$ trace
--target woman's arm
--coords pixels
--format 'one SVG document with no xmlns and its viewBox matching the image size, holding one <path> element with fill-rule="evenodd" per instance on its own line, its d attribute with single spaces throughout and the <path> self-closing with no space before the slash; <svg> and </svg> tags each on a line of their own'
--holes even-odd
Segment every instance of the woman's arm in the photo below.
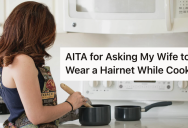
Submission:
<svg viewBox="0 0 188 128">
<path fill-rule="evenodd" d="M 38 78 L 38 71 L 35 66 L 34 61 L 29 56 L 25 55 L 20 55 L 16 56 L 11 66 L 10 65 L 11 71 L 11 75 L 14 81 L 21 99 L 23 105 L 27 116 L 31 122 L 35 125 L 37 125 L 43 123 L 47 123 L 55 120 L 59 118 L 67 113 L 72 110 L 71 106 L 67 103 L 62 103 L 56 106 L 43 106 L 42 101 L 41 93 Z M 83 100 L 83 96 L 78 92 L 76 92 L 67 99 L 67 100 L 73 104 L 74 109 L 78 108 L 84 104 Z"/>
</svg>

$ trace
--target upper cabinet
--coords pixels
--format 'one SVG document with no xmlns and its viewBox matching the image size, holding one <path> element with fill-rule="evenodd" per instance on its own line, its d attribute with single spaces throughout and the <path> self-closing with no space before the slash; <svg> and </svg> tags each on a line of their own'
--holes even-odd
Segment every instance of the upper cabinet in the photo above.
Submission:
<svg viewBox="0 0 188 128">
<path fill-rule="evenodd" d="M 54 12 L 56 23 L 57 27 L 56 25 L 57 29 L 56 27 L 58 33 L 66 33 L 64 30 L 64 26 L 63 28 L 64 24 L 64 0 L 54 0 L 55 2 L 55 8 Z"/>
<path fill-rule="evenodd" d="M 5 20 L 5 16 L 4 13 L 5 15 L 4 8 L 4 0 L 0 0 L 0 36 L 2 34 L 4 21 Z"/>
<path fill-rule="evenodd" d="M 64 0 L 6 0 L 6 18 L 7 18 L 14 8 L 21 3 L 27 1 L 34 1 L 42 3 L 46 5 L 46 7 L 47 5 L 49 9 L 53 15 L 54 15 L 57 27 L 57 33 L 64 33 L 63 28 L 63 11 L 62 6 L 64 5 L 62 5 Z M 2 0 L 0 0 L 0 1 L 4 1 Z M 0 4 L 1 6 L 1 2 Z M 1 15 L 1 11 L 0 13 Z"/>
</svg>

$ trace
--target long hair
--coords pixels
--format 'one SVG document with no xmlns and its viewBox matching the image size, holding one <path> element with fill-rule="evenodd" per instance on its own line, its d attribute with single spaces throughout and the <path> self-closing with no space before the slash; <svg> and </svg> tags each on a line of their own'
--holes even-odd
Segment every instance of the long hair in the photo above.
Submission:
<svg viewBox="0 0 188 128">
<path fill-rule="evenodd" d="M 15 8 L 11 13 L 8 18 L 7 18 L 3 27 L 3 33 L 0 39 L 0 67 L 11 65 L 13 61 L 15 56 L 19 54 L 25 54 L 31 57 L 34 61 L 36 66 L 41 66 L 45 64 L 45 59 L 43 58 L 47 58 L 52 57 L 44 50 L 54 44 L 55 39 L 55 35 L 56 27 L 53 15 L 49 11 L 48 7 L 40 3 L 29 1 L 31 2 L 26 2 L 22 3 L 16 7 Z"/>
</svg>

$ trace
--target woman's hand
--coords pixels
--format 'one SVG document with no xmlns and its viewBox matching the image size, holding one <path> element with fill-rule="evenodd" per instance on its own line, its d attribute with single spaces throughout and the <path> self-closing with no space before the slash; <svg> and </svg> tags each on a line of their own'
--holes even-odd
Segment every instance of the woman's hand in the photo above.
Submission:
<svg viewBox="0 0 188 128">
<path fill-rule="evenodd" d="M 80 92 L 76 92 L 74 93 L 68 97 L 67 101 L 71 103 L 73 106 L 73 108 L 74 110 L 79 108 L 84 104 L 86 103 L 87 99 L 84 98 L 84 96 L 82 96 Z"/>
</svg>

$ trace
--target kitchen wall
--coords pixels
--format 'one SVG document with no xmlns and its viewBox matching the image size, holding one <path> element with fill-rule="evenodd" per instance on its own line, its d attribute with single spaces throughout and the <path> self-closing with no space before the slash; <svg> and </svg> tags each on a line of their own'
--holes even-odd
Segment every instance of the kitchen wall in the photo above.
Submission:
<svg viewBox="0 0 188 128">
<path fill-rule="evenodd" d="M 47 61 L 46 65 L 50 65 L 54 79 L 57 87 L 58 99 L 58 103 L 61 103 L 65 101 L 68 96 L 60 87 L 60 83 L 62 82 L 68 85 L 76 91 L 81 91 L 81 81 L 60 81 L 60 47 L 187 47 L 188 45 L 188 33 L 167 34 L 147 35 L 108 35 L 90 34 L 72 33 L 69 33 L 65 34 L 57 34 L 56 40 L 55 43 L 52 48 L 51 48 L 47 51 L 52 55 L 51 59 Z M 143 117 L 148 118 L 161 117 L 165 118 L 169 117 L 173 118 L 178 117 L 188 117 L 188 102 L 173 102 L 173 106 L 152 109 L 146 113 L 143 113 Z M 148 104 L 153 103 L 153 101 L 104 101 L 93 101 L 93 103 L 103 103 L 112 105 L 112 119 L 113 117 L 113 112 L 114 114 L 113 106 L 116 105 L 123 105 L 125 104 L 146 106 Z"/>
</svg>

